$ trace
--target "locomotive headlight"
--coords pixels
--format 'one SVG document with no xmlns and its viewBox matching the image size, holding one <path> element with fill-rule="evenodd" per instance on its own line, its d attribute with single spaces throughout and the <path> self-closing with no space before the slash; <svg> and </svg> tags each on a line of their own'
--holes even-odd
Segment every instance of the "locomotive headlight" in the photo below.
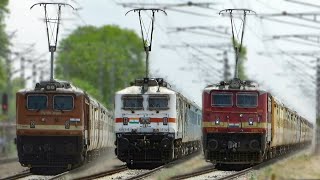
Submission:
<svg viewBox="0 0 320 180">
<path fill-rule="evenodd" d="M 55 84 L 48 84 L 45 86 L 45 90 L 50 91 L 55 91 L 56 89 L 56 88 Z"/>
<path fill-rule="evenodd" d="M 219 118 L 215 120 L 215 124 L 218 125 L 220 124 L 220 119 Z"/>
<path fill-rule="evenodd" d="M 249 118 L 249 125 L 253 125 L 253 118 Z"/>
<path fill-rule="evenodd" d="M 243 114 L 238 115 L 242 118 L 243 116 Z"/>
</svg>

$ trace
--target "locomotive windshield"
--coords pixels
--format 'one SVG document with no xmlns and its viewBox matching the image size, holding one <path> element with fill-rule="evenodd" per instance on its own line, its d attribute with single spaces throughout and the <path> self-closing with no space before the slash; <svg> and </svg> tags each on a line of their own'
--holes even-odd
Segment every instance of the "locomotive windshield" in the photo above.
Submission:
<svg viewBox="0 0 320 180">
<path fill-rule="evenodd" d="M 170 108 L 168 106 L 168 102 L 169 98 L 166 96 L 150 96 L 148 100 L 148 106 L 150 110 L 162 110 Z"/>
<path fill-rule="evenodd" d="M 231 94 L 222 93 L 220 94 L 212 94 L 212 106 L 217 106 L 224 107 L 231 106 L 233 105 L 232 100 L 233 95 Z"/>
<path fill-rule="evenodd" d="M 54 104 L 54 110 L 72 110 L 74 105 L 73 100 L 73 96 L 69 95 L 55 95 L 54 98 L 53 102 Z"/>
<path fill-rule="evenodd" d="M 28 110 L 39 110 L 46 109 L 47 107 L 47 103 L 48 97 L 45 95 L 28 95 L 27 98 L 27 106 Z"/>
<path fill-rule="evenodd" d="M 240 107 L 256 107 L 258 102 L 258 95 L 255 93 L 248 93 L 242 94 L 244 93 L 238 93 L 237 96 L 237 106 Z"/>
<path fill-rule="evenodd" d="M 141 96 L 124 96 L 123 99 L 123 109 L 133 110 L 133 109 L 137 110 L 138 109 L 143 109 L 143 97 Z"/>
</svg>

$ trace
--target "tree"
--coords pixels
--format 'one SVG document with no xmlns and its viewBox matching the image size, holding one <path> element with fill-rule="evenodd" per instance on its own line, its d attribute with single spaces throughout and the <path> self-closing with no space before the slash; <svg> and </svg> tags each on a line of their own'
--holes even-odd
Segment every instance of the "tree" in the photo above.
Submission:
<svg viewBox="0 0 320 180">
<path fill-rule="evenodd" d="M 238 69 L 239 74 L 239 78 L 242 80 L 247 80 L 248 78 L 245 72 L 244 64 L 247 59 L 246 54 L 247 56 L 247 49 L 243 44 L 241 50 L 239 53 L 239 62 L 238 66 L 239 70 Z M 239 48 L 240 47 L 240 43 L 238 41 L 234 40 L 235 42 L 235 46 Z"/>
<path fill-rule="evenodd" d="M 134 31 L 122 29 L 117 26 L 108 25 L 98 28 L 99 27 L 88 26 L 80 27 L 74 31 L 66 38 L 61 41 L 58 51 L 58 54 L 56 64 L 56 77 L 60 79 L 68 80 L 77 86 L 85 90 L 106 105 L 112 108 L 114 92 L 126 86 L 134 79 L 143 76 L 145 67 L 143 59 L 144 55 L 141 40 Z"/>
<path fill-rule="evenodd" d="M 0 90 L 2 90 L 5 88 L 6 74 L 6 70 L 4 67 L 5 59 L 7 58 L 8 48 L 9 42 L 8 37 L 5 31 L 5 16 L 8 12 L 7 6 L 8 4 L 8 0 L 1 0 L 0 3 L 0 45 L 1 43 L 0 50 Z"/>
</svg>

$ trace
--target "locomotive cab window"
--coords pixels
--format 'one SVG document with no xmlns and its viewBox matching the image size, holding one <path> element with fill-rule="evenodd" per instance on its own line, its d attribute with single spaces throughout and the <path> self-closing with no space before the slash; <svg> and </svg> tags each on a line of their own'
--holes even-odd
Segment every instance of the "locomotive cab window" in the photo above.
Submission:
<svg viewBox="0 0 320 180">
<path fill-rule="evenodd" d="M 74 100 L 73 96 L 69 95 L 55 95 L 53 101 L 53 106 L 54 110 L 65 110 L 69 111 L 73 109 L 74 105 Z"/>
<path fill-rule="evenodd" d="M 40 110 L 47 109 L 48 103 L 48 97 L 45 95 L 28 95 L 27 98 L 27 109 L 30 110 Z"/>
<path fill-rule="evenodd" d="M 232 102 L 233 95 L 230 93 L 215 93 L 217 94 L 212 94 L 212 106 L 222 107 L 226 107 L 234 105 L 233 104 L 233 100 Z"/>
<path fill-rule="evenodd" d="M 168 105 L 169 97 L 167 96 L 150 96 L 148 99 L 148 106 L 149 110 L 164 110 L 169 109 Z"/>
<path fill-rule="evenodd" d="M 251 108 L 257 107 L 258 103 L 258 97 L 257 93 L 238 93 L 237 96 L 237 105 L 238 107 Z"/>
<path fill-rule="evenodd" d="M 143 97 L 141 96 L 124 96 L 123 99 L 123 109 L 128 110 L 138 110 L 143 109 Z"/>
</svg>

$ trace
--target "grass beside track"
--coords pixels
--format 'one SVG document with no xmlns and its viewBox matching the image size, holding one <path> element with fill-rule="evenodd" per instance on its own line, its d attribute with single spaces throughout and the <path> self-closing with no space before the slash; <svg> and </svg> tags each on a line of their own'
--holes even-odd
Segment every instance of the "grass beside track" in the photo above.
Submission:
<svg viewBox="0 0 320 180">
<path fill-rule="evenodd" d="M 251 177 L 257 177 L 253 179 L 273 179 L 271 178 L 280 179 L 320 179 L 320 154 L 314 155 L 304 154 L 296 157 L 279 162 L 262 170 L 258 172 L 254 175 Z"/>
</svg>

